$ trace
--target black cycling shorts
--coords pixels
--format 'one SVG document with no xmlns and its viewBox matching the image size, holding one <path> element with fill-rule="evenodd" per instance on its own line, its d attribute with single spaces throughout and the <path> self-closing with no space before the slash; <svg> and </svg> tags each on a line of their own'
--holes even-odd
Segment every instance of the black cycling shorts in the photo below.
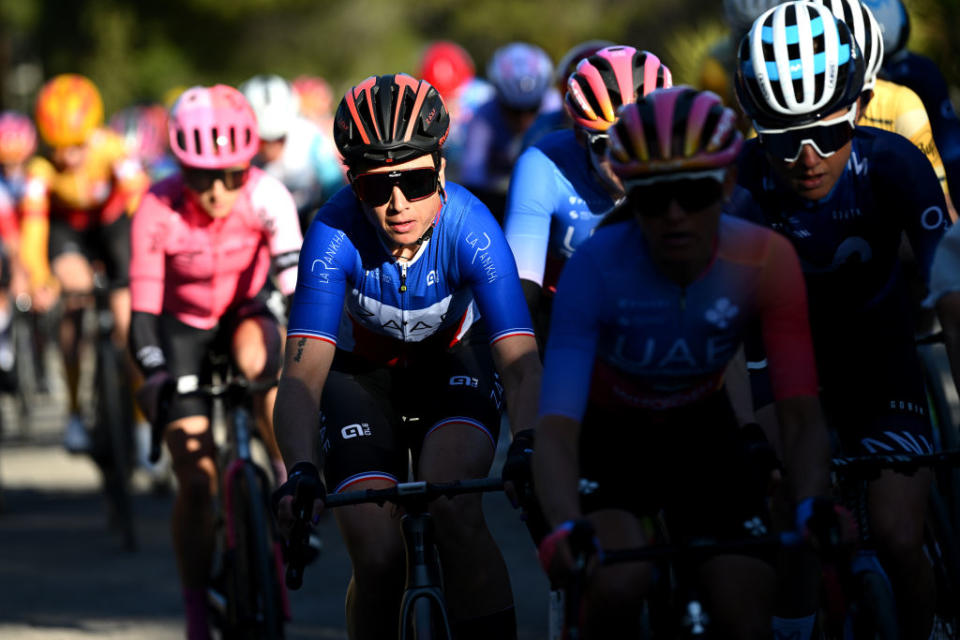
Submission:
<svg viewBox="0 0 960 640">
<path fill-rule="evenodd" d="M 241 321 L 254 317 L 263 317 L 276 324 L 276 319 L 259 297 L 248 301 L 227 312 L 214 329 L 198 329 L 183 323 L 170 314 L 161 314 L 159 330 L 162 349 L 167 362 L 167 370 L 174 380 L 184 376 L 196 375 L 200 384 L 210 384 L 213 372 L 210 355 L 230 355 L 232 338 Z M 196 395 L 174 396 L 167 412 L 167 422 L 198 415 L 210 416 L 212 403 L 209 397 Z M 273 361 L 279 362 L 279 352 Z"/>
<path fill-rule="evenodd" d="M 819 343 L 816 354 L 821 388 L 820 398 L 829 427 L 835 434 L 843 454 L 852 455 L 895 453 L 928 453 L 933 451 L 933 439 L 921 366 L 910 331 L 886 334 L 866 329 L 858 340 L 838 340 Z M 755 407 L 773 403 L 767 368 L 758 364 L 756 355 L 748 350 L 748 362 Z"/>
<path fill-rule="evenodd" d="M 768 470 L 758 469 L 748 459 L 740 436 L 739 427 L 726 393 L 722 390 L 693 405 L 661 411 L 625 409 L 614 411 L 589 407 L 582 423 L 579 445 L 581 506 L 584 513 L 607 509 L 627 510 L 638 517 L 657 515 L 662 509 L 671 537 L 675 540 L 703 536 L 723 539 L 742 538 L 768 526 L 768 517 L 766 505 Z"/>
<path fill-rule="evenodd" d="M 104 264 L 108 281 L 108 287 L 112 290 L 129 287 L 129 267 L 131 259 L 131 246 L 130 242 L 131 218 L 124 214 L 115 221 L 105 226 L 95 225 L 83 230 L 77 230 L 62 219 L 51 216 L 48 246 L 48 258 L 51 265 L 58 256 L 71 253 L 83 255 L 89 262 L 100 261 Z"/>
<path fill-rule="evenodd" d="M 321 405 L 320 444 L 326 483 L 331 492 L 343 491 L 359 480 L 381 478 L 403 483 L 408 477 L 408 458 L 412 454 L 413 468 L 417 469 L 421 446 L 428 433 L 452 423 L 466 423 L 483 432 L 489 440 L 492 453 L 499 437 L 502 391 L 488 345 L 462 342 L 446 350 L 440 350 L 408 367 L 391 367 L 367 365 L 348 352 L 338 351 L 324 388 Z"/>
</svg>

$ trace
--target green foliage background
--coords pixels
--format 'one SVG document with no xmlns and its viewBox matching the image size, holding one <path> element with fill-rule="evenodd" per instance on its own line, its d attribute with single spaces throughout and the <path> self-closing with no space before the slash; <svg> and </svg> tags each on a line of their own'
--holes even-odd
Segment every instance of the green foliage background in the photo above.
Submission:
<svg viewBox="0 0 960 640">
<path fill-rule="evenodd" d="M 170 87 L 219 82 L 235 84 L 256 73 L 275 72 L 288 77 L 304 74 L 325 76 L 339 92 L 368 74 L 401 71 L 414 72 L 422 49 L 431 39 L 457 40 L 473 54 L 480 72 L 494 48 L 513 40 L 527 40 L 541 45 L 556 59 L 577 42 L 599 37 L 653 50 L 672 67 L 676 81 L 695 81 L 700 58 L 709 45 L 726 32 L 721 16 L 721 0 L 553 0 L 545 3 L 526 0 L 339 0 L 0 0 L 0 98 L 4 106 L 29 110 L 39 81 L 56 73 L 72 71 L 88 74 L 103 91 L 108 112 L 137 100 L 161 98 Z M 906 0 L 914 25 L 909 46 L 936 59 L 953 86 L 960 83 L 960 0 Z"/>
</svg>

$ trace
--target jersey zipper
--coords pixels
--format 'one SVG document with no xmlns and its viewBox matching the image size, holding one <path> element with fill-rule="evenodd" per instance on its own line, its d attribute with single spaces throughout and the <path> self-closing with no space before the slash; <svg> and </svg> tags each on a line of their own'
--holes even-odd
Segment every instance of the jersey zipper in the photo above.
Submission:
<svg viewBox="0 0 960 640">
<path fill-rule="evenodd" d="M 686 287 L 681 287 L 681 291 L 679 303 L 681 313 L 684 313 L 686 309 Z"/>
<path fill-rule="evenodd" d="M 406 325 L 407 327 L 405 303 L 405 294 L 407 290 L 406 280 L 407 274 L 407 267 L 406 263 L 397 263 L 400 271 L 400 284 L 399 291 L 401 295 L 401 331 L 405 341 L 407 334 Z"/>
</svg>

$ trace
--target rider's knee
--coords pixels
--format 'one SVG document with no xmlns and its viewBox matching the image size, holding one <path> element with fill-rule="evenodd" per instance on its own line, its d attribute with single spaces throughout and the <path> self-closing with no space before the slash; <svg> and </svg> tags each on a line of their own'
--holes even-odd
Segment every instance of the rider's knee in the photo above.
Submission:
<svg viewBox="0 0 960 640">
<path fill-rule="evenodd" d="M 446 543 L 450 541 L 459 542 L 471 539 L 486 528 L 479 496 L 464 495 L 453 500 L 443 499 L 434 501 L 430 506 L 430 513 L 433 519 L 440 538 Z"/>
</svg>

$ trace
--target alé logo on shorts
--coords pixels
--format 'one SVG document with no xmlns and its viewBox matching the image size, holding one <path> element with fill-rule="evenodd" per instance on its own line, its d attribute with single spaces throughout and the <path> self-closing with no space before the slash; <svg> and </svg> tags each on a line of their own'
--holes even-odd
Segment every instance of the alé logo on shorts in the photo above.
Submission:
<svg viewBox="0 0 960 640">
<path fill-rule="evenodd" d="M 477 378 L 461 375 L 451 376 L 449 382 L 449 386 L 464 386 L 474 388 L 478 388 L 479 382 Z"/>
<path fill-rule="evenodd" d="M 341 429 L 341 435 L 343 439 L 349 439 L 371 435 L 371 430 L 368 423 L 357 423 L 355 424 L 347 425 Z"/>
<path fill-rule="evenodd" d="M 725 329 L 729 327 L 730 322 L 739 312 L 739 307 L 731 302 L 728 298 L 724 297 L 716 300 L 714 306 L 706 311 L 705 317 L 708 322 L 721 329 Z"/>
</svg>

